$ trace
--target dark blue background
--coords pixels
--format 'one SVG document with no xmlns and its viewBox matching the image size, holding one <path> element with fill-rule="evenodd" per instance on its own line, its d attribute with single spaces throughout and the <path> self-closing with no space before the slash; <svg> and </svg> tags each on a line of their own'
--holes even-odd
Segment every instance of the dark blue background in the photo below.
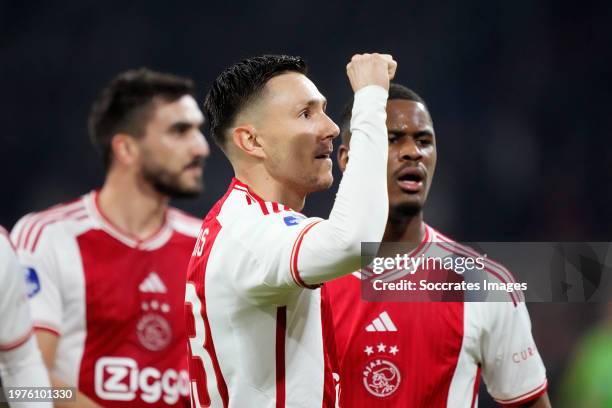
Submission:
<svg viewBox="0 0 612 408">
<path fill-rule="evenodd" d="M 416 90 L 429 104 L 438 138 L 438 167 L 426 213 L 428 222 L 454 238 L 466 241 L 537 240 L 610 241 L 612 228 L 611 201 L 612 162 L 609 83 L 612 60 L 610 7 L 607 2 L 533 1 L 407 2 L 317 2 L 259 1 L 241 5 L 234 2 L 102 2 L 69 0 L 61 2 L 0 2 L 1 175 L 0 223 L 10 228 L 22 214 L 73 198 L 103 183 L 103 169 L 87 138 L 86 120 L 90 105 L 102 86 L 121 70 L 143 66 L 193 77 L 199 85 L 200 101 L 212 79 L 226 66 L 242 58 L 263 53 L 299 54 L 309 60 L 311 77 L 329 101 L 329 111 L 335 120 L 351 92 L 343 68 L 353 53 L 371 51 L 391 52 L 399 63 L 397 81 Z M 578 336 L 597 316 L 597 306 L 531 305 L 535 335 L 550 372 L 552 391 Z M 200 200 L 175 203 L 202 217 L 225 189 L 231 177 L 230 166 L 215 147 L 206 167 L 207 191 Z M 325 216 L 330 208 L 336 189 L 312 195 L 307 201 L 306 214 Z"/>
</svg>

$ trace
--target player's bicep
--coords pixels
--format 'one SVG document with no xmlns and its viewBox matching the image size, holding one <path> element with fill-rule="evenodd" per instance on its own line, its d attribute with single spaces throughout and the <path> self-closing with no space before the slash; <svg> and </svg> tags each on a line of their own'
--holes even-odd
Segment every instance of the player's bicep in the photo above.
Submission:
<svg viewBox="0 0 612 408">
<path fill-rule="evenodd" d="M 484 381 L 491 396 L 501 405 L 519 405 L 521 401 L 534 400 L 545 392 L 547 388 L 547 383 L 545 369 L 531 332 L 531 325 L 528 312 L 524 303 L 514 304 L 510 302 L 494 302 L 482 304 L 487 308 L 485 320 L 489 323 L 483 332 L 482 351 L 482 372 Z"/>
<path fill-rule="evenodd" d="M 234 260 L 235 264 L 233 270 L 236 275 L 232 280 L 238 291 L 258 301 L 268 301 L 277 302 L 285 294 L 305 286 L 296 273 L 296 264 L 292 255 L 299 251 L 304 234 L 321 220 L 314 218 L 306 218 L 298 213 L 285 212 L 278 214 L 271 214 L 267 216 L 249 224 L 245 223 L 234 230 L 233 240 L 239 248 L 233 248 L 233 252 L 242 252 L 246 256 L 239 256 Z"/>
<path fill-rule="evenodd" d="M 0 337 L 0 350 L 9 350 L 19 346 L 27 340 L 30 335 L 31 329 L 31 322 L 25 289 L 23 270 L 20 264 L 19 264 L 10 244 L 4 237 L 0 237 L 0 261 L 3 263 L 0 266 L 0 282 L 3 292 L 0 298 Z"/>
<path fill-rule="evenodd" d="M 26 291 L 30 301 L 30 309 L 33 323 L 37 327 L 42 327 L 59 333 L 63 314 L 63 306 L 61 289 L 62 281 L 61 275 L 55 259 L 54 249 L 52 247 L 52 237 L 43 234 L 36 249 L 18 248 L 19 259 L 25 270 Z"/>
<path fill-rule="evenodd" d="M 297 274 L 306 286 L 315 286 L 355 271 L 361 268 L 361 241 L 357 239 L 343 240 L 346 235 L 343 231 L 338 231 L 339 226 L 326 219 L 315 226 L 303 237 L 300 248 L 293 255 L 293 261 Z"/>
</svg>

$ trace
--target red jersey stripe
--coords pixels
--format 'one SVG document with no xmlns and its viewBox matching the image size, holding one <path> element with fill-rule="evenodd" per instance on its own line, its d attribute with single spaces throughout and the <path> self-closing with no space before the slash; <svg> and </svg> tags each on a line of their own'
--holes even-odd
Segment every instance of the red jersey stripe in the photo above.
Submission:
<svg viewBox="0 0 612 408">
<path fill-rule="evenodd" d="M 473 394 L 472 398 L 471 407 L 474 408 L 476 407 L 476 405 L 478 394 L 480 382 L 481 369 L 481 365 L 479 364 L 478 363 L 477 370 L 474 382 Z"/>
<path fill-rule="evenodd" d="M 223 402 L 223 407 L 229 407 L 229 395 L 227 385 L 220 367 L 215 347 L 215 342 L 207 315 L 205 289 L 204 285 L 206 266 L 216 239 L 222 228 L 217 218 L 223 205 L 234 190 L 234 181 L 229 188 L 222 198 L 216 203 L 205 218 L 202 227 L 210 229 L 201 257 L 195 257 L 192 255 L 188 268 L 188 274 L 187 281 L 195 285 L 198 296 L 201 302 L 201 310 L 186 313 L 187 321 L 187 327 L 193 326 L 188 322 L 194 317 L 190 313 L 199 313 L 202 317 L 204 324 L 205 336 L 205 340 L 201 347 L 205 348 L 210 357 L 213 366 L 214 374 L 210 373 L 204 373 L 204 368 L 199 357 L 194 356 L 192 351 L 190 341 L 188 344 L 190 365 L 190 377 L 191 381 L 196 383 L 197 390 L 204 386 L 202 394 L 197 396 L 204 399 L 207 393 L 205 389 L 205 375 L 215 375 L 217 382 L 217 390 Z M 193 365 L 195 364 L 199 365 L 199 370 Z M 196 373 L 201 370 L 201 377 Z M 188 329 L 187 336 L 191 336 Z M 199 401 L 201 405 L 205 401 Z"/>
<path fill-rule="evenodd" d="M 310 289 L 316 289 L 321 285 L 309 285 L 304 282 L 300 276 L 298 269 L 298 257 L 301 244 L 306 233 L 313 227 L 322 220 L 318 220 L 311 223 L 306 226 L 301 232 L 294 243 L 294 245 L 290 259 L 290 270 L 293 277 L 295 281 L 299 286 Z"/>
<path fill-rule="evenodd" d="M 40 323 L 34 323 L 33 328 L 35 330 L 40 330 L 49 332 L 57 336 L 60 336 L 60 333 L 58 329 L 52 326 Z"/>
<path fill-rule="evenodd" d="M 252 191 L 251 191 L 249 187 L 238 180 L 234 177 L 233 183 L 233 187 L 248 194 L 254 201 L 258 203 L 264 215 L 268 215 L 269 213 L 264 200 Z"/>
<path fill-rule="evenodd" d="M 506 276 L 506 281 L 508 282 L 515 283 L 516 281 L 513 276 L 511 272 L 507 270 L 504 266 L 490 259 L 486 259 L 486 261 L 490 267 L 498 270 L 501 274 Z M 438 234 L 440 239 L 474 256 L 482 256 L 472 248 L 458 243 L 441 234 Z"/>
<path fill-rule="evenodd" d="M 135 242 L 135 246 L 142 246 L 149 242 L 153 241 L 161 234 L 165 231 L 168 226 L 168 209 L 165 210 L 163 222 L 158 229 L 149 236 L 143 239 L 140 239 L 119 227 L 111 220 L 106 215 L 102 210 L 99 203 L 99 192 L 95 190 L 93 200 L 96 211 L 100 217 L 103 224 L 115 234 L 126 239 L 126 240 Z"/>
<path fill-rule="evenodd" d="M 494 399 L 497 403 L 505 407 L 512 407 L 521 405 L 533 400 L 539 397 L 545 393 L 547 389 L 548 384 L 546 379 L 542 384 L 532 390 L 525 393 L 517 397 L 510 399 L 503 400 L 499 399 Z"/>
<path fill-rule="evenodd" d="M 454 254 L 461 256 L 474 256 L 471 254 L 465 253 L 454 247 L 448 246 L 442 243 L 437 243 L 441 248 L 445 249 Z M 485 265 L 484 270 L 488 272 L 492 275 L 499 279 L 501 282 L 508 283 L 500 274 Z M 508 293 L 515 307 L 519 301 L 514 292 L 510 292 L 512 293 Z"/>
<path fill-rule="evenodd" d="M 338 368 L 337 353 L 335 343 L 335 335 L 333 323 L 333 318 L 329 296 L 326 285 L 322 285 L 321 290 L 321 298 L 320 302 L 321 312 L 322 329 L 324 361 L 324 374 L 322 408 L 335 408 L 335 384 L 333 376 L 333 372 L 338 372 Z"/>
<path fill-rule="evenodd" d="M 41 236 L 44 229 L 48 226 L 54 223 L 59 221 L 68 219 L 77 220 L 81 220 L 86 219 L 89 217 L 84 207 L 73 210 L 55 218 L 45 221 L 40 227 L 31 246 L 30 251 L 33 252 L 36 250 L 38 242 Z"/>
<path fill-rule="evenodd" d="M 32 231 L 38 226 L 40 222 L 43 222 L 50 217 L 55 217 L 78 208 L 85 208 L 81 198 L 77 200 L 67 204 L 61 204 L 41 212 L 33 214 L 25 221 L 21 231 L 20 232 L 16 243 L 18 248 L 25 249 L 29 240 Z"/>
<path fill-rule="evenodd" d="M 276 353 L 276 408 L 285 408 L 285 398 L 286 394 L 285 385 L 285 347 L 286 325 L 286 306 L 277 307 L 276 343 L 275 349 Z"/>
</svg>

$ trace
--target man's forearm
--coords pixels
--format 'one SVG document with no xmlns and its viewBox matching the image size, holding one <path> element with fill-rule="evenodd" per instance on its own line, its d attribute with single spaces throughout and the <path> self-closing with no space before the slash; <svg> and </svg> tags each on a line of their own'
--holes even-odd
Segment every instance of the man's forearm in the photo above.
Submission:
<svg viewBox="0 0 612 408">
<path fill-rule="evenodd" d="M 354 114 L 351 126 L 353 133 L 351 140 L 351 158 L 345 172 L 329 219 L 321 222 L 304 236 L 298 268 L 304 281 L 309 284 L 317 284 L 351 272 L 360 268 L 361 242 L 380 241 L 384 232 L 388 213 L 388 199 L 386 183 L 386 167 L 388 151 L 388 140 L 385 122 L 387 93 L 383 87 L 371 86 L 361 90 L 355 95 Z"/>
</svg>

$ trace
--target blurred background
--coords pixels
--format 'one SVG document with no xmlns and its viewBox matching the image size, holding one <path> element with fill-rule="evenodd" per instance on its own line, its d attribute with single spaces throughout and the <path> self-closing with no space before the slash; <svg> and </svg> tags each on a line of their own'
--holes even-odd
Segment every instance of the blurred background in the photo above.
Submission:
<svg viewBox="0 0 612 408">
<path fill-rule="evenodd" d="M 612 161 L 609 81 L 612 62 L 610 43 L 612 8 L 608 2 L 533 1 L 405 2 L 296 2 L 267 0 L 240 5 L 236 3 L 126 1 L 119 3 L 68 0 L 61 2 L 25 1 L 0 1 L 0 88 L 2 92 L 0 170 L 3 177 L 0 223 L 10 229 L 22 214 L 74 198 L 102 184 L 103 167 L 88 139 L 86 125 L 90 105 L 104 84 L 122 70 L 144 66 L 191 77 L 197 82 L 201 101 L 208 85 L 224 67 L 245 57 L 266 53 L 301 54 L 309 63 L 311 77 L 329 101 L 329 113 L 335 120 L 351 93 L 344 67 L 353 53 L 373 51 L 390 52 L 400 64 L 396 81 L 414 89 L 429 103 L 438 141 L 438 166 L 426 212 L 428 223 L 461 241 L 612 241 Z M 581 304 L 530 304 L 534 334 L 548 369 L 552 400 L 562 404 L 563 377 L 582 347 L 579 339 L 605 321 L 605 305 Z M 225 190 L 232 175 L 224 156 L 215 146 L 204 170 L 207 188 L 201 199 L 174 204 L 202 217 Z M 312 195 L 308 200 L 305 214 L 325 216 L 331 207 L 336 188 Z M 493 406 L 483 393 L 480 407 Z M 604 377 L 610 389 L 612 377 Z"/>
</svg>

